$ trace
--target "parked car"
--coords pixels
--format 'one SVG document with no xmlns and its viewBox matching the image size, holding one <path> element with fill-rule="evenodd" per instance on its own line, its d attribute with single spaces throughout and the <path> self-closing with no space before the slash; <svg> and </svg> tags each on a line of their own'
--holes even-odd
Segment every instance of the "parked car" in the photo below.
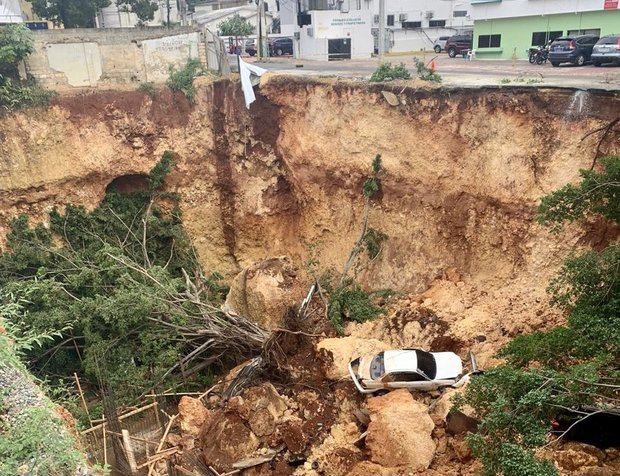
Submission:
<svg viewBox="0 0 620 476">
<path fill-rule="evenodd" d="M 576 36 L 566 36 L 560 37 L 554 40 L 551 45 L 549 55 L 549 60 L 554 67 L 558 66 L 562 63 L 572 63 L 576 65 L 581 66 L 590 60 L 594 46 L 600 38 L 593 35 L 578 35 Z"/>
<path fill-rule="evenodd" d="M 473 37 L 468 35 L 456 35 L 449 38 L 445 43 L 444 48 L 448 53 L 449 57 L 453 58 L 460 54 L 464 57 L 466 56 L 467 52 L 473 48 Z"/>
<path fill-rule="evenodd" d="M 372 393 L 380 390 L 401 388 L 430 391 L 442 387 L 460 387 L 469 380 L 469 374 L 464 374 L 462 361 L 459 356 L 452 352 L 428 352 L 418 349 L 404 349 L 400 350 L 388 350 L 375 355 L 366 355 L 349 362 L 349 373 L 357 389 L 362 393 Z M 476 371 L 475 359 L 471 353 L 472 369 Z"/>
<path fill-rule="evenodd" d="M 592 62 L 594 66 L 599 66 L 604 63 L 615 63 L 616 65 L 620 65 L 620 34 L 612 34 L 600 38 L 594 47 L 591 57 Z"/>
<path fill-rule="evenodd" d="M 247 39 L 245 43 L 245 51 L 252 57 L 256 55 L 257 51 L 256 45 L 256 41 L 253 39 Z"/>
<path fill-rule="evenodd" d="M 451 37 L 447 36 L 440 36 L 440 37 L 436 39 L 433 45 L 433 50 L 438 54 L 442 52 L 440 51 L 445 51 L 445 47 L 447 40 Z"/>
<path fill-rule="evenodd" d="M 282 37 L 284 38 L 276 38 L 271 41 L 269 46 L 270 56 L 293 55 L 293 42 L 292 38 Z"/>
</svg>

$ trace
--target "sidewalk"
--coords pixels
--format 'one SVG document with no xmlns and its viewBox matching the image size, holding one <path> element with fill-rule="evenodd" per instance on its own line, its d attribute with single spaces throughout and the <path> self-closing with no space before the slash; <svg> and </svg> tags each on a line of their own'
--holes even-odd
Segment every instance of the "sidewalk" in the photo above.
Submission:
<svg viewBox="0 0 620 476">
<path fill-rule="evenodd" d="M 442 76 L 444 84 L 464 86 L 513 85 L 564 87 L 584 89 L 620 90 L 620 67 L 616 66 L 595 67 L 591 65 L 580 67 L 565 64 L 555 68 L 548 63 L 543 65 L 533 65 L 525 60 L 510 61 L 502 60 L 482 60 L 466 61 L 459 57 L 453 59 L 444 54 L 436 55 L 427 54 L 424 59 L 428 62 L 435 57 L 437 72 Z M 298 61 L 291 58 L 272 58 L 256 64 L 271 71 L 298 75 L 331 76 L 368 79 L 379 65 L 379 59 L 334 61 Z M 386 62 L 397 63 L 405 63 L 410 70 L 414 70 L 413 56 L 386 57 Z M 301 63 L 304 67 L 297 67 L 297 63 Z"/>
</svg>

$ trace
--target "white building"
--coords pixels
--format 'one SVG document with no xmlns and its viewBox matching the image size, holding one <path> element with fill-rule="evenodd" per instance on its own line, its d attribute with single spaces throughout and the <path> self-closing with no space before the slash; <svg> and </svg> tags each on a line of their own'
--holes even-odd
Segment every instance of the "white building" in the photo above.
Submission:
<svg viewBox="0 0 620 476">
<path fill-rule="evenodd" d="M 431 50 L 436 39 L 442 36 L 451 36 L 455 34 L 473 31 L 474 22 L 471 13 L 471 2 L 467 0 L 386 0 L 386 51 L 401 52 L 425 50 Z M 379 15 L 379 0 L 373 0 L 374 32 L 378 37 Z"/>
<path fill-rule="evenodd" d="M 344 44 L 338 46 L 336 40 L 341 39 L 350 42 L 350 58 L 366 58 L 378 49 L 379 19 L 379 0 L 279 0 L 281 31 L 283 35 L 298 36 L 296 55 L 301 58 L 312 59 L 329 59 L 330 44 L 332 52 L 345 47 L 344 57 L 348 57 L 348 46 Z M 471 15 L 471 2 L 467 0 L 385 0 L 386 20 L 386 51 L 399 52 L 431 50 L 436 39 L 440 37 L 473 31 L 473 19 Z M 373 38 L 367 39 L 368 33 Z"/>
<path fill-rule="evenodd" d="M 0 0 L 0 24 L 22 23 L 24 22 L 24 18 L 20 4 L 19 0 Z"/>
<path fill-rule="evenodd" d="M 236 15 L 248 21 L 253 28 L 255 33 L 257 32 L 258 22 L 258 12 L 256 6 L 248 4 L 249 5 L 222 9 L 206 11 L 198 11 L 193 14 L 193 22 L 201 27 L 205 27 L 215 33 L 218 32 L 219 26 L 222 22 Z M 263 25 L 269 33 L 273 20 L 273 16 L 270 11 L 266 11 L 264 16 Z"/>
<path fill-rule="evenodd" d="M 97 26 L 100 28 L 113 28 L 134 27 L 139 24 L 139 20 L 136 14 L 126 10 L 128 9 L 123 5 L 118 5 L 116 0 L 112 0 L 110 5 L 101 9 L 97 15 Z M 171 23 L 181 23 L 181 18 L 176 0 L 157 0 L 158 8 L 154 13 L 154 18 L 145 24 L 149 26 L 160 26 L 166 24 L 169 17 Z M 180 2 L 184 7 L 186 2 Z"/>
</svg>

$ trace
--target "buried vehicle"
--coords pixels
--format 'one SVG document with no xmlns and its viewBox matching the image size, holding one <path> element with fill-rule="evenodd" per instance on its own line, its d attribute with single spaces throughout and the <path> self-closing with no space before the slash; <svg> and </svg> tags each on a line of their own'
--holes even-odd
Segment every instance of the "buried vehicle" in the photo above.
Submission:
<svg viewBox="0 0 620 476">
<path fill-rule="evenodd" d="M 464 374 L 461 358 L 453 352 L 428 352 L 418 349 L 402 349 L 400 350 L 389 350 L 373 355 L 368 355 L 357 358 L 349 363 L 349 372 L 355 385 L 360 392 L 367 394 L 382 390 L 387 390 L 401 388 L 426 391 L 435 390 L 441 387 L 459 387 L 465 384 L 469 379 L 470 373 Z M 471 352 L 472 373 L 477 373 L 475 358 Z"/>
</svg>

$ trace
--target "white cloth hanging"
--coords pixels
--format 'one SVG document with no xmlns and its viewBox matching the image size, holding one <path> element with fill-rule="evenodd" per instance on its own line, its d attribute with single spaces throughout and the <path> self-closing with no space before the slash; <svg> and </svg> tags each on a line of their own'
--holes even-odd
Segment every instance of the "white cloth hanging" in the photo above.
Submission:
<svg viewBox="0 0 620 476">
<path fill-rule="evenodd" d="M 241 79 L 242 88 L 244 95 L 246 107 L 249 109 L 251 104 L 256 100 L 255 94 L 253 89 L 253 85 L 258 83 L 258 78 L 268 71 L 267 70 L 244 61 L 238 56 L 239 66 L 239 72 Z"/>
</svg>

